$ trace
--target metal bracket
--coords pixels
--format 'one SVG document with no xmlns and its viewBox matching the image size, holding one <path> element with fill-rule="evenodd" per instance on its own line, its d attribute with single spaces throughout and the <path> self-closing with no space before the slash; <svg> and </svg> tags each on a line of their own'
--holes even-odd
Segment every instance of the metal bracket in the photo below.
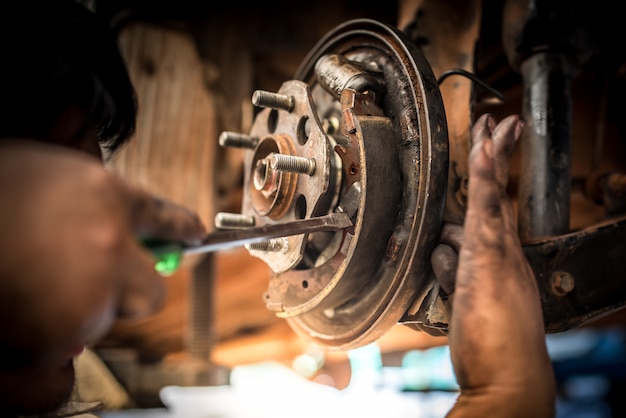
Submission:
<svg viewBox="0 0 626 418">
<path fill-rule="evenodd" d="M 626 247 L 626 215 L 574 232 L 524 244 L 523 249 L 537 280 L 544 316 L 546 333 L 555 333 L 565 331 L 620 309 L 626 306 L 626 263 L 624 259 Z M 427 303 L 423 304 L 415 314 L 406 314 L 399 322 L 434 335 L 440 335 L 448 330 L 450 307 L 447 295 L 436 284 L 432 289 Z"/>
</svg>

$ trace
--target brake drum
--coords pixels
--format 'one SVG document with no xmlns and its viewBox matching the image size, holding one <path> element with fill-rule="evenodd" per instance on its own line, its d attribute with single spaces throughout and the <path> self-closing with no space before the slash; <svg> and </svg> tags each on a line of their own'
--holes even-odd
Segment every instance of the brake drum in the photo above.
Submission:
<svg viewBox="0 0 626 418">
<path fill-rule="evenodd" d="M 425 288 L 432 286 L 430 254 L 438 240 L 443 217 L 448 169 L 448 139 L 445 113 L 437 81 L 421 51 L 396 29 L 368 18 L 345 22 L 327 34 L 309 53 L 292 80 L 284 82 L 278 92 L 256 91 L 251 99 L 258 110 L 249 135 L 223 133 L 220 144 L 246 147 L 242 214 L 237 216 L 240 226 L 278 223 L 313 217 L 335 212 L 346 212 L 351 218 L 354 226 L 337 232 L 320 232 L 276 239 L 246 247 L 251 254 L 263 260 L 273 271 L 264 298 L 267 308 L 284 318 L 299 335 L 326 348 L 346 350 L 369 344 L 382 336 L 422 297 Z"/>
</svg>

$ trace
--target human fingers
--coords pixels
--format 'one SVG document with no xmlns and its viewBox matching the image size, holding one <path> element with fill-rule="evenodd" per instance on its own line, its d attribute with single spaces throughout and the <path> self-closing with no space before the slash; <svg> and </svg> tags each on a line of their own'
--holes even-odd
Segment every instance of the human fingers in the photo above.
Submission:
<svg viewBox="0 0 626 418">
<path fill-rule="evenodd" d="M 480 141 L 486 137 L 491 137 L 491 136 L 497 125 L 496 120 L 493 115 L 489 113 L 484 113 L 486 114 L 481 115 L 472 126 L 471 135 L 470 151 L 475 148 L 476 143 Z"/>
<path fill-rule="evenodd" d="M 199 242 L 206 234 L 206 229 L 198 215 L 186 207 L 155 196 L 142 189 L 122 183 L 127 198 L 131 227 L 138 236 L 193 243 Z"/>
<path fill-rule="evenodd" d="M 495 173 L 498 183 L 504 192 L 507 185 L 509 177 L 510 160 L 513 152 L 515 143 L 520 136 L 524 126 L 524 122 L 519 115 L 511 115 L 506 118 L 497 124 L 493 130 L 494 152 Z"/>
<path fill-rule="evenodd" d="M 463 243 L 460 254 L 450 326 L 450 348 L 456 375 L 461 387 L 461 396 L 450 416 L 484 416 L 487 410 L 494 416 L 548 416 L 552 409 L 553 387 L 548 355 L 545 348 L 542 311 L 534 277 L 521 248 L 516 232 L 510 200 L 505 191 L 513 145 L 523 126 L 517 116 L 508 118 L 497 125 L 491 115 L 484 115 L 477 122 L 472 132 L 473 145 L 470 152 L 469 165 L 468 207 L 465 220 Z M 526 399 L 535 399 L 534 403 L 527 403 Z"/>
<path fill-rule="evenodd" d="M 445 222 L 443 226 L 440 236 L 440 243 L 445 244 L 451 247 L 456 250 L 457 253 L 460 249 L 463 241 L 463 225 Z"/>
<path fill-rule="evenodd" d="M 501 245 L 502 213 L 502 191 L 496 177 L 494 155 L 495 151 L 492 135 L 495 128 L 495 119 L 490 115 L 486 114 L 479 118 L 472 131 L 473 144 L 470 153 L 469 162 L 468 205 L 466 215 L 463 240 L 465 248 L 469 248 L 473 251 L 480 247 L 495 247 Z"/>
<path fill-rule="evenodd" d="M 456 272 L 458 264 L 458 253 L 460 250 L 463 238 L 463 226 L 458 224 L 444 223 L 440 236 L 440 243 L 436 246 L 431 255 L 431 263 L 435 276 L 442 287 L 447 294 L 451 295 L 454 291 L 456 276 Z"/>
<path fill-rule="evenodd" d="M 472 177 L 473 174 L 483 180 L 491 181 L 494 176 L 494 169 L 493 158 L 495 153 L 493 141 L 493 133 L 497 126 L 495 118 L 490 114 L 484 114 L 477 120 L 472 128 L 472 135 L 471 133 L 472 144 L 469 157 L 470 182 L 477 177 Z"/>
<path fill-rule="evenodd" d="M 517 241 L 518 237 L 516 227 L 516 222 L 513 208 L 509 197 L 506 193 L 506 189 L 509 178 L 511 156 L 512 156 L 515 144 L 520 136 L 524 126 L 524 121 L 517 115 L 511 115 L 498 123 L 494 129 L 492 135 L 494 147 L 494 154 L 493 158 L 495 171 L 496 180 L 501 190 L 501 205 L 504 229 L 503 234 L 507 237 L 507 241 Z"/>
<path fill-rule="evenodd" d="M 437 245 L 431 254 L 431 262 L 434 274 L 441 287 L 448 295 L 452 295 L 454 293 L 456 272 L 458 265 L 458 254 L 456 250 L 448 245 L 444 244 Z"/>
</svg>

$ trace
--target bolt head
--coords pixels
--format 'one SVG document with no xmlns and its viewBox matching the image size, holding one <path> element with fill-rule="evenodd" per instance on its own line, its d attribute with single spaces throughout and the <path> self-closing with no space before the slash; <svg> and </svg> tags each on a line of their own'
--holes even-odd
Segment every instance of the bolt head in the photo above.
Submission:
<svg viewBox="0 0 626 418">
<path fill-rule="evenodd" d="M 552 274 L 551 279 L 551 292 L 557 296 L 564 296 L 569 293 L 574 289 L 575 285 L 575 281 L 573 277 L 570 273 L 562 271 L 557 271 Z"/>
</svg>

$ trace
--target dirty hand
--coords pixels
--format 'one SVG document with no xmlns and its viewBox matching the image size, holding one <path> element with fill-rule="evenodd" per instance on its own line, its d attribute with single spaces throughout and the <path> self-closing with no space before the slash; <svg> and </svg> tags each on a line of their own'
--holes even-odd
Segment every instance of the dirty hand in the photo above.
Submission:
<svg viewBox="0 0 626 418">
<path fill-rule="evenodd" d="M 492 115 L 484 115 L 475 122 L 472 132 L 473 144 L 469 159 L 469 177 L 468 206 L 464 227 L 445 226 L 442 239 L 444 243 L 433 252 L 433 266 L 443 288 L 452 295 L 452 315 L 450 323 L 449 341 L 453 366 L 462 392 L 448 417 L 553 417 L 555 412 L 555 386 L 551 363 L 547 352 L 542 311 L 536 281 L 523 252 L 517 233 L 513 208 L 505 190 L 509 173 L 509 160 L 515 143 L 524 125 L 518 116 L 510 116 L 497 124 Z M 453 256 L 460 246 L 458 260 Z"/>
<path fill-rule="evenodd" d="M 154 270 L 154 259 L 140 244 L 138 238 L 144 236 L 193 242 L 201 239 L 205 231 L 198 217 L 187 209 L 154 197 L 143 191 L 130 186 L 104 168 L 99 160 L 68 149 L 25 140 L 0 142 L 0 188 L 2 195 L 0 210 L 0 314 L 3 319 L 0 329 L 0 349 L 4 358 L 8 355 L 16 363 L 21 356 L 24 362 L 39 361 L 46 364 L 66 361 L 86 344 L 102 336 L 117 317 L 137 317 L 155 312 L 164 301 L 164 279 Z"/>
</svg>

